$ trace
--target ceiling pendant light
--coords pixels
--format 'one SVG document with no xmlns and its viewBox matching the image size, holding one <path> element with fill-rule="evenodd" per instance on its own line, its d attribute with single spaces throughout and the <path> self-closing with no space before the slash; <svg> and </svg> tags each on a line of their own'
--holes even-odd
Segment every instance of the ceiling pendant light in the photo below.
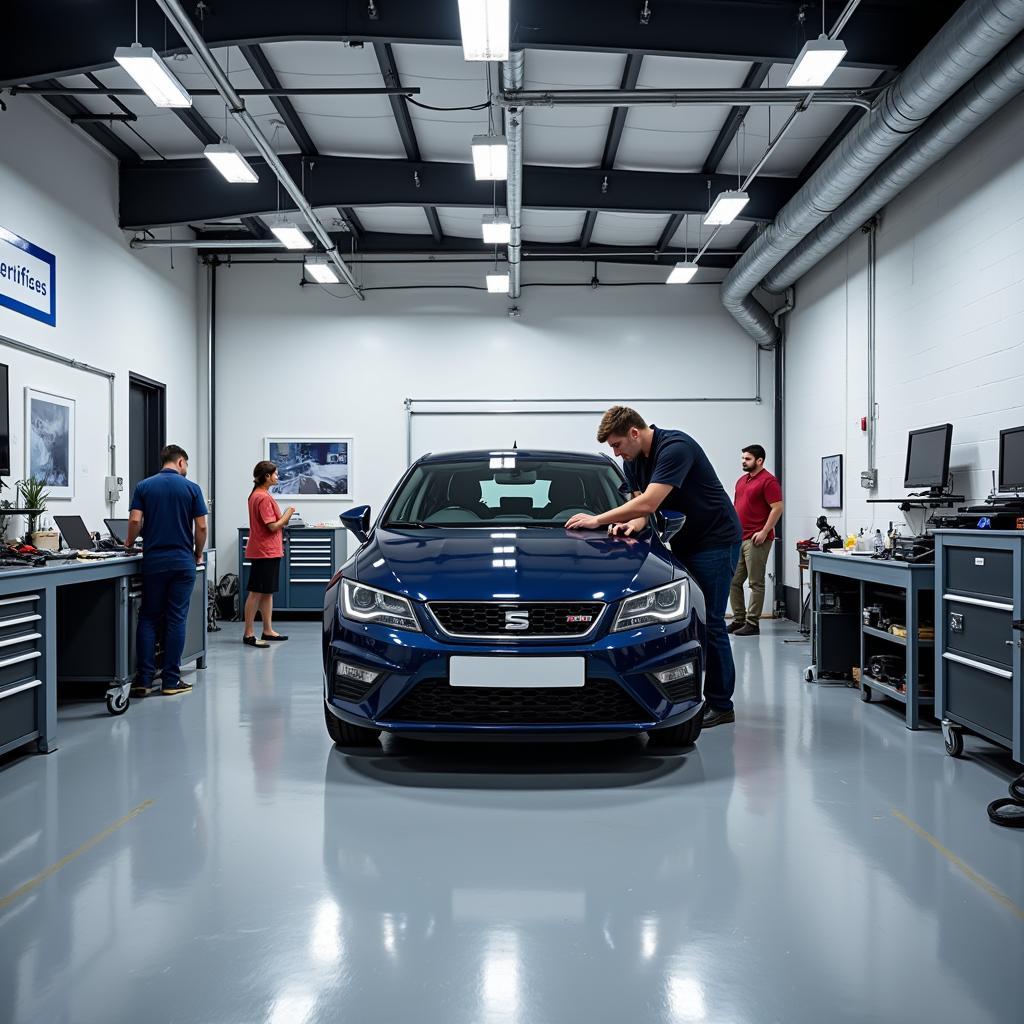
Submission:
<svg viewBox="0 0 1024 1024">
<path fill-rule="evenodd" d="M 320 284 L 332 284 L 339 283 L 339 279 L 333 267 L 326 256 L 310 256 L 305 259 L 304 268 L 309 277 Z"/>
<path fill-rule="evenodd" d="M 808 40 L 801 50 L 790 72 L 786 85 L 795 88 L 815 88 L 824 86 L 848 52 L 842 41 L 830 39 L 824 33 L 814 40 Z"/>
<path fill-rule="evenodd" d="M 165 65 L 163 61 L 153 48 L 143 46 L 137 41 L 130 46 L 117 47 L 114 54 L 115 60 L 152 101 L 156 106 L 166 108 L 188 108 L 192 106 L 192 99 L 184 87 Z"/>
<path fill-rule="evenodd" d="M 258 175 L 246 159 L 234 145 L 226 142 L 221 142 L 216 144 L 209 144 L 204 149 L 204 155 L 217 169 L 229 183 L 254 183 L 258 181 Z"/>
<path fill-rule="evenodd" d="M 476 180 L 507 180 L 508 168 L 508 151 L 507 140 L 504 135 L 482 134 L 473 136 L 471 144 L 474 172 Z"/>
<path fill-rule="evenodd" d="M 687 284 L 693 279 L 699 268 L 697 262 L 687 261 L 676 262 L 666 281 L 667 284 Z"/>
<path fill-rule="evenodd" d="M 510 278 L 508 273 L 495 273 L 486 274 L 486 282 L 488 292 L 494 294 L 508 294 L 510 290 Z"/>
<path fill-rule="evenodd" d="M 509 59 L 509 0 L 459 0 L 459 18 L 465 61 L 501 61 Z"/>
<path fill-rule="evenodd" d="M 511 226 L 509 216 L 484 216 L 482 224 L 482 236 L 484 244 L 508 244 L 511 239 Z"/>
<path fill-rule="evenodd" d="M 710 209 L 704 218 L 704 224 L 718 226 L 731 224 L 750 200 L 747 191 L 737 190 L 725 190 L 718 194 Z"/>
<path fill-rule="evenodd" d="M 292 250 L 311 249 L 313 244 L 293 220 L 280 219 L 273 222 L 268 222 L 271 231 L 278 240 L 288 249 Z"/>
</svg>

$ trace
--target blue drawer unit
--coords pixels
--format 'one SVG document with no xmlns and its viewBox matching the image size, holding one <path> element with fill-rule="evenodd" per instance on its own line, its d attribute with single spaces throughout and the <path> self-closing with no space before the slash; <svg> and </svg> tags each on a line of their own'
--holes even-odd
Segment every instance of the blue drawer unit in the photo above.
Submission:
<svg viewBox="0 0 1024 1024">
<path fill-rule="evenodd" d="M 324 592 L 328 583 L 346 559 L 346 532 L 341 528 L 298 527 L 285 529 L 284 552 L 280 569 L 279 590 L 274 601 L 274 610 L 321 612 Z M 243 555 L 248 538 L 248 528 L 240 528 L 238 533 L 241 598 L 244 603 L 248 590 L 249 564 Z"/>
</svg>

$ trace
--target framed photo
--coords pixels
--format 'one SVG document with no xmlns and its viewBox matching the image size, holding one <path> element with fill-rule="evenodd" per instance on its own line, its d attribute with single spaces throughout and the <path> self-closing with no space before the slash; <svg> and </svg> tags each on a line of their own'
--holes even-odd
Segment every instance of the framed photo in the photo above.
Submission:
<svg viewBox="0 0 1024 1024">
<path fill-rule="evenodd" d="M 74 400 L 26 387 L 25 392 L 25 478 L 33 477 L 44 482 L 51 499 L 70 499 L 74 497 L 75 435 L 75 404 Z"/>
<path fill-rule="evenodd" d="M 843 505 L 843 454 L 836 454 L 821 458 L 821 507 L 828 509 L 841 509 Z"/>
<path fill-rule="evenodd" d="M 326 500 L 352 501 L 353 484 L 352 468 L 353 439 L 349 437 L 289 436 L 265 437 L 264 457 L 278 465 L 279 482 L 269 489 L 277 499 Z"/>
</svg>

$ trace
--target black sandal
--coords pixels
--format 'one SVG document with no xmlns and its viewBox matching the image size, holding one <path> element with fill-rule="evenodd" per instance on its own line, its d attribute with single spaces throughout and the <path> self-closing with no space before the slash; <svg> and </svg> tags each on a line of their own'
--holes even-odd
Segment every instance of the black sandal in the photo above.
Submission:
<svg viewBox="0 0 1024 1024">
<path fill-rule="evenodd" d="M 243 644 L 254 647 L 260 648 L 270 646 L 264 640 L 259 639 L 254 635 L 252 636 L 244 636 L 242 639 Z"/>
<path fill-rule="evenodd" d="M 287 635 L 280 634 L 270 635 L 263 633 L 260 639 L 266 642 L 277 642 L 286 641 L 289 639 Z"/>
</svg>

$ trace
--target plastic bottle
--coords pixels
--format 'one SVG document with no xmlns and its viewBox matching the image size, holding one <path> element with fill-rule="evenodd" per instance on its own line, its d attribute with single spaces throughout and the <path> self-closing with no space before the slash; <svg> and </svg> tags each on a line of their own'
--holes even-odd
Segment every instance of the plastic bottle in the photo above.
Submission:
<svg viewBox="0 0 1024 1024">
<path fill-rule="evenodd" d="M 874 540 L 874 553 L 875 557 L 881 557 L 885 549 L 885 544 L 880 529 L 876 529 Z"/>
</svg>

